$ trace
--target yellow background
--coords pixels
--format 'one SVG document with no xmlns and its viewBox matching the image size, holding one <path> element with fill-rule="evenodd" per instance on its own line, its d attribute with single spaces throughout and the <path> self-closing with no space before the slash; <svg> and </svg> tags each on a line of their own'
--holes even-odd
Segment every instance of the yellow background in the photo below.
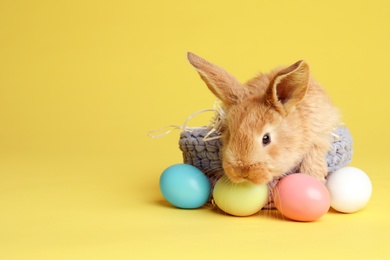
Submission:
<svg viewBox="0 0 390 260">
<path fill-rule="evenodd" d="M 385 259 L 390 257 L 389 188 L 390 184 L 388 168 L 390 90 L 389 63 L 390 29 L 389 2 L 384 0 L 342 1 L 209 1 L 4 1 L 0 2 L 0 259 L 237 259 L 253 257 L 267 259 Z M 307 60 L 315 77 L 325 86 L 332 99 L 342 112 L 344 121 L 351 131 L 355 141 L 353 165 L 368 173 L 373 183 L 373 196 L 368 206 L 360 212 L 348 215 L 330 212 L 317 222 L 301 223 L 287 221 L 272 211 L 245 218 L 230 217 L 207 208 L 195 210 L 181 210 L 170 207 L 159 192 L 158 181 L 161 172 L 172 164 L 182 162 L 178 146 L 179 130 L 159 139 L 148 139 L 147 131 L 172 124 L 180 124 L 193 112 L 213 106 L 214 98 L 185 59 L 186 51 L 192 51 L 222 66 L 244 81 L 261 71 L 267 71 L 279 65 L 289 65 L 300 59 Z M 192 126 L 207 124 L 211 115 L 202 115 L 191 121 Z"/>
</svg>

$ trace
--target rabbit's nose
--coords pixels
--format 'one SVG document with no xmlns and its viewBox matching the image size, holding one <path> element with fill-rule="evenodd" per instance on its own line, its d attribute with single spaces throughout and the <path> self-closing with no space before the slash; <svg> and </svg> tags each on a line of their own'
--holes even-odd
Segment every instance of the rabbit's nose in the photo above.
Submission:
<svg viewBox="0 0 390 260">
<path fill-rule="evenodd" d="M 245 170 L 247 171 L 241 171 L 241 173 L 240 173 L 243 178 L 247 178 L 249 175 L 249 171 Z"/>
<path fill-rule="evenodd" d="M 237 166 L 233 167 L 233 168 L 236 174 L 243 178 L 247 178 L 249 175 L 249 168 L 247 167 L 240 166 Z"/>
</svg>

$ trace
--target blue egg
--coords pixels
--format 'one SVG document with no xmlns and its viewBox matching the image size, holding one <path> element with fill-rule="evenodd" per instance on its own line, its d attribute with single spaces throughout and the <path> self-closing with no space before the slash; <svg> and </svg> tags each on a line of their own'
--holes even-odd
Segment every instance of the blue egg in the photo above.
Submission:
<svg viewBox="0 0 390 260">
<path fill-rule="evenodd" d="M 198 208 L 204 205 L 209 200 L 211 189 L 211 185 L 205 174 L 194 166 L 186 164 L 175 164 L 164 170 L 160 178 L 160 190 L 166 200 L 176 207 L 188 209 Z"/>
</svg>

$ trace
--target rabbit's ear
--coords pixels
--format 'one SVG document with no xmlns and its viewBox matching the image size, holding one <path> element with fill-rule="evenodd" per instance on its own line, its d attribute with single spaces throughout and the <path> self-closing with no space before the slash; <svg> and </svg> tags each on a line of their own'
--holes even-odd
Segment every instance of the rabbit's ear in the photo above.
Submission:
<svg viewBox="0 0 390 260">
<path fill-rule="evenodd" d="M 308 89 L 309 80 L 310 74 L 309 69 L 309 65 L 304 61 L 299 61 L 294 64 L 278 73 L 276 76 L 271 82 L 267 90 L 266 98 L 268 102 L 272 104 L 278 111 L 284 114 L 288 114 L 290 110 L 304 98 Z"/>
<path fill-rule="evenodd" d="M 232 75 L 222 68 L 213 64 L 198 56 L 192 53 L 188 52 L 187 57 L 189 61 L 195 68 L 198 72 L 200 76 L 207 85 L 211 92 L 225 104 L 229 106 L 236 103 L 241 100 L 244 96 L 248 94 L 248 90 Z"/>
</svg>

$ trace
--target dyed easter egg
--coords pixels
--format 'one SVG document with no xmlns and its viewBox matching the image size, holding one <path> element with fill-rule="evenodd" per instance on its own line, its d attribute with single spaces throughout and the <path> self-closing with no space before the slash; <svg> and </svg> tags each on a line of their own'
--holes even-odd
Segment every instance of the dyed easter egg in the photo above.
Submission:
<svg viewBox="0 0 390 260">
<path fill-rule="evenodd" d="M 213 192 L 213 196 L 215 204 L 222 210 L 227 213 L 232 215 L 239 216 L 248 216 L 253 214 L 259 211 L 266 203 L 268 199 L 268 186 L 265 184 L 261 185 L 257 185 L 247 181 L 240 183 L 234 183 L 229 180 L 226 176 L 222 176 L 216 183 Z"/>
<path fill-rule="evenodd" d="M 296 174 L 291 174 L 281 179 L 276 186 L 273 193 L 275 206 L 284 216 L 290 219 L 298 221 L 315 221 L 329 211 L 330 205 L 330 195 L 325 185 L 317 179 L 311 176 L 304 174 L 298 173 Z"/>
<path fill-rule="evenodd" d="M 205 174 L 197 168 L 191 165 L 185 164 L 175 164 L 164 170 L 160 177 L 159 186 L 160 186 L 160 190 L 166 200 L 176 207 L 188 209 L 198 208 L 204 205 L 209 199 L 211 191 L 211 185 Z"/>
</svg>

